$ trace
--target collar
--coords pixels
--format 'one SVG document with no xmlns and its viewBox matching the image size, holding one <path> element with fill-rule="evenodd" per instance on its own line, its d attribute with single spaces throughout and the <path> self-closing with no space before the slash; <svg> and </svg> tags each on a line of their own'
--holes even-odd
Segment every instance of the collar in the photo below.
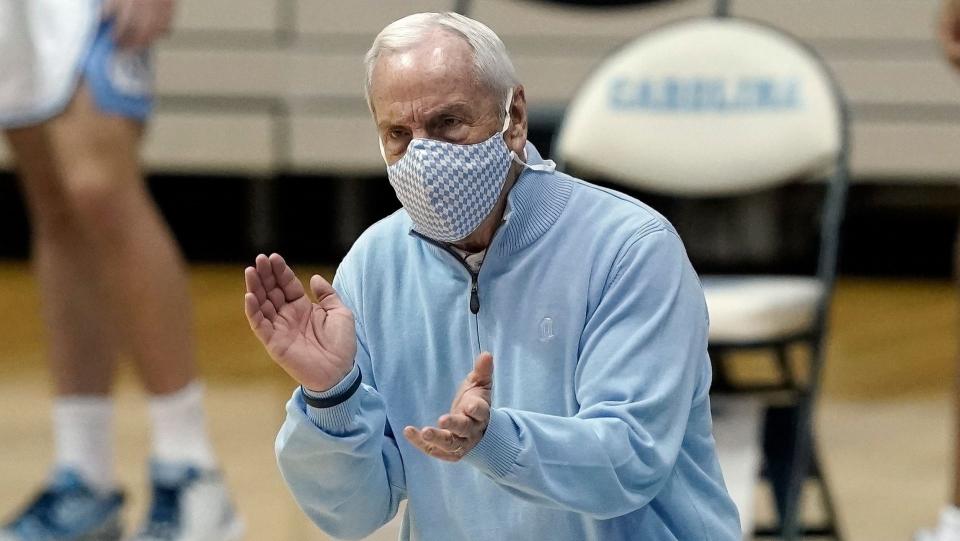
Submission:
<svg viewBox="0 0 960 541">
<path fill-rule="evenodd" d="M 561 215 L 569 199 L 572 189 L 572 184 L 563 180 L 556 172 L 554 162 L 543 158 L 532 143 L 527 142 L 525 149 L 526 164 L 508 196 L 508 207 L 509 211 L 505 212 L 505 222 L 495 236 L 489 249 L 503 256 L 511 255 L 532 244 L 548 231 Z"/>
</svg>

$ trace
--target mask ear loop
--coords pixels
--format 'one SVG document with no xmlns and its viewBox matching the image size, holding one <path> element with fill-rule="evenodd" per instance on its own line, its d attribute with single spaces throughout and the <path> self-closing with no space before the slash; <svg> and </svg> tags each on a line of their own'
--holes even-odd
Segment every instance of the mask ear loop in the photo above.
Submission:
<svg viewBox="0 0 960 541">
<path fill-rule="evenodd" d="M 510 107 L 511 107 L 514 94 L 514 88 L 512 87 L 508 90 L 508 95 L 504 106 L 505 112 L 505 117 L 503 126 L 500 133 L 504 135 L 509 127 L 510 119 Z"/>
<path fill-rule="evenodd" d="M 378 133 L 377 138 L 380 152 L 381 156 L 384 161 L 384 162 L 389 168 L 389 163 L 387 159 L 385 154 L 385 150 L 382 139 Z"/>
<path fill-rule="evenodd" d="M 555 163 L 551 160 L 544 160 L 544 164 L 529 164 L 519 157 L 515 151 L 510 150 L 511 160 L 526 168 L 536 171 L 553 172 L 556 167 Z M 514 94 L 514 88 L 510 87 L 505 105 L 506 114 L 501 134 L 505 134 L 509 126 L 510 120 L 510 109 Z"/>
</svg>

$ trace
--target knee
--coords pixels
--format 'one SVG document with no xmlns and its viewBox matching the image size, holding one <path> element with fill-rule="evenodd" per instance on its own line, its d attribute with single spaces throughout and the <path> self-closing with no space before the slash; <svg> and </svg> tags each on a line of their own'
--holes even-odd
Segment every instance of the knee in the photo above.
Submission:
<svg viewBox="0 0 960 541">
<path fill-rule="evenodd" d="M 42 240 L 72 242 L 72 238 L 76 236 L 80 231 L 76 213 L 73 208 L 70 199 L 61 184 L 49 183 L 43 186 L 27 186 L 31 225 L 35 235 Z"/>
<path fill-rule="evenodd" d="M 66 192 L 75 226 L 87 233 L 93 240 L 102 239 L 111 241 L 122 235 L 129 224 L 130 219 L 127 202 L 132 187 L 124 185 L 121 180 L 113 177 L 109 171 L 98 168 L 80 168 L 66 178 Z"/>
</svg>

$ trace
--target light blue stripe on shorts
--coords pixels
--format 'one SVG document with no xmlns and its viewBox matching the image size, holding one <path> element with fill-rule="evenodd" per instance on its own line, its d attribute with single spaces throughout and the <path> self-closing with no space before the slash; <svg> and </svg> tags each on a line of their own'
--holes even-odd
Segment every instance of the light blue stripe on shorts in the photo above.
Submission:
<svg viewBox="0 0 960 541">
<path fill-rule="evenodd" d="M 100 22 L 97 33 L 89 50 L 81 64 L 80 70 L 98 108 L 106 113 L 145 121 L 152 111 L 153 105 L 153 81 L 152 56 L 149 49 L 133 51 L 118 49 L 112 35 L 114 25 L 112 19 Z"/>
</svg>

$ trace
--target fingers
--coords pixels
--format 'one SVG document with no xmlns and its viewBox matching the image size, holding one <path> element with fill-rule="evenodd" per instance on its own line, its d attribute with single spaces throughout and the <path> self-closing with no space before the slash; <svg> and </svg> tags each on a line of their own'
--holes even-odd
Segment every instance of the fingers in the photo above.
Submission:
<svg viewBox="0 0 960 541">
<path fill-rule="evenodd" d="M 302 285 L 282 257 L 277 254 L 272 254 L 269 258 L 261 253 L 255 260 L 256 270 L 265 292 L 266 298 L 272 303 L 277 311 L 285 304 L 301 297 L 304 293 Z"/>
<path fill-rule="evenodd" d="M 246 293 L 244 297 L 244 310 L 251 328 L 256 336 L 265 344 L 269 342 L 274 330 L 272 323 L 272 319 L 266 317 L 256 297 L 253 293 Z"/>
<path fill-rule="evenodd" d="M 273 272 L 271 264 L 265 255 L 262 254 L 257 256 L 255 261 L 256 269 L 261 286 L 262 284 L 265 299 L 261 304 L 272 304 L 273 310 L 278 311 L 286 302 L 285 295 L 281 289 L 277 286 L 277 280 Z"/>
<path fill-rule="evenodd" d="M 244 296 L 244 311 L 252 328 L 255 328 L 260 325 L 264 318 L 256 297 L 253 293 L 248 292 Z"/>
<path fill-rule="evenodd" d="M 948 58 L 955 64 L 960 60 L 960 3 L 956 2 L 945 2 L 942 15 L 940 29 L 940 40 Z"/>
<path fill-rule="evenodd" d="M 132 2 L 127 2 L 127 10 L 131 13 L 129 21 L 128 30 L 121 45 L 125 48 L 130 49 L 139 49 L 144 47 L 149 30 L 150 9 L 147 4 L 140 4 L 143 6 L 136 10 L 131 6 Z"/>
<path fill-rule="evenodd" d="M 169 34 L 174 14 L 174 4 L 172 0 L 158 0 L 154 3 L 156 8 L 151 23 L 150 31 L 144 43 L 144 47 L 148 45 L 153 41 L 158 38 Z"/>
<path fill-rule="evenodd" d="M 120 47 L 128 49 L 140 49 L 148 47 L 156 38 L 169 32 L 170 26 L 173 16 L 173 2 L 169 0 L 109 0 L 103 10 L 104 18 L 113 17 L 114 21 L 113 37 L 116 42 Z"/>
<path fill-rule="evenodd" d="M 438 420 L 438 427 L 425 427 L 419 430 L 409 425 L 403 431 L 405 437 L 415 446 L 427 455 L 446 461 L 458 461 L 482 439 L 490 418 L 490 392 L 492 388 L 493 359 L 490 353 L 482 353 L 477 359 L 473 370 L 468 376 L 454 400 L 449 414 L 441 416 Z"/>
<path fill-rule="evenodd" d="M 134 20 L 134 32 L 127 46 L 131 49 L 143 49 L 148 47 L 157 34 L 156 24 L 153 18 L 155 14 L 149 12 L 138 16 Z"/>
<path fill-rule="evenodd" d="M 955 54 L 960 46 L 960 21 L 958 21 L 955 28 L 952 24 L 948 26 L 944 25 L 941 30 L 940 35 L 940 41 L 948 56 Z"/>
<path fill-rule="evenodd" d="M 950 42 L 945 42 L 943 45 L 946 54 L 949 60 L 954 64 L 960 63 L 960 40 L 956 41 Z"/>
<path fill-rule="evenodd" d="M 403 432 L 404 436 L 416 447 L 429 456 L 451 462 L 459 461 L 467 450 L 465 446 L 466 440 L 457 437 L 449 431 L 427 426 L 422 431 L 408 425 Z"/>
<path fill-rule="evenodd" d="M 102 7 L 101 14 L 102 19 L 108 19 L 116 14 L 118 7 L 118 0 L 105 0 Z"/>
<path fill-rule="evenodd" d="M 113 36 L 115 41 L 119 46 L 124 48 L 129 47 L 136 32 L 134 13 L 131 1 L 116 0 L 112 13 L 114 20 Z"/>
<path fill-rule="evenodd" d="M 273 322 L 277 314 L 278 309 L 268 297 L 267 293 L 257 272 L 253 267 L 246 267 L 244 274 L 246 287 L 248 295 L 252 296 L 256 311 L 266 318 L 269 322 Z M 248 302 L 245 295 L 245 308 Z"/>
<path fill-rule="evenodd" d="M 254 266 L 246 268 L 244 274 L 247 292 L 254 295 L 260 310 L 268 321 L 272 322 L 283 306 L 304 296 L 304 289 L 296 275 L 281 256 L 275 253 L 268 257 L 262 253 L 255 258 Z"/>
<path fill-rule="evenodd" d="M 463 381 L 452 402 L 451 412 L 457 411 L 460 407 L 461 401 L 469 394 L 476 394 L 487 401 L 488 405 L 493 384 L 493 360 L 492 355 L 488 352 L 482 352 L 475 360 L 474 368 Z"/>
<path fill-rule="evenodd" d="M 479 441 L 482 437 L 486 422 L 481 422 L 462 414 L 447 414 L 442 416 L 438 421 L 438 427 L 448 431 L 457 437 L 472 440 Z"/>
<path fill-rule="evenodd" d="M 467 393 L 454 405 L 450 413 L 454 415 L 463 415 L 477 422 L 481 422 L 485 425 L 489 420 L 490 410 L 489 397 L 476 393 Z"/>
<path fill-rule="evenodd" d="M 483 352 L 476 358 L 474 368 L 468 377 L 471 382 L 477 386 L 486 387 L 492 386 L 493 368 L 493 356 L 488 352 Z"/>
<path fill-rule="evenodd" d="M 247 292 L 254 294 L 258 302 L 265 302 L 267 299 L 266 292 L 261 281 L 258 273 L 253 266 L 245 268 L 244 273 L 244 277 L 246 289 Z"/>
<path fill-rule="evenodd" d="M 274 253 L 268 259 L 274 277 L 277 285 L 283 293 L 285 301 L 292 301 L 304 295 L 305 292 L 302 284 L 293 271 L 285 261 L 283 257 L 278 254 Z"/>
</svg>

